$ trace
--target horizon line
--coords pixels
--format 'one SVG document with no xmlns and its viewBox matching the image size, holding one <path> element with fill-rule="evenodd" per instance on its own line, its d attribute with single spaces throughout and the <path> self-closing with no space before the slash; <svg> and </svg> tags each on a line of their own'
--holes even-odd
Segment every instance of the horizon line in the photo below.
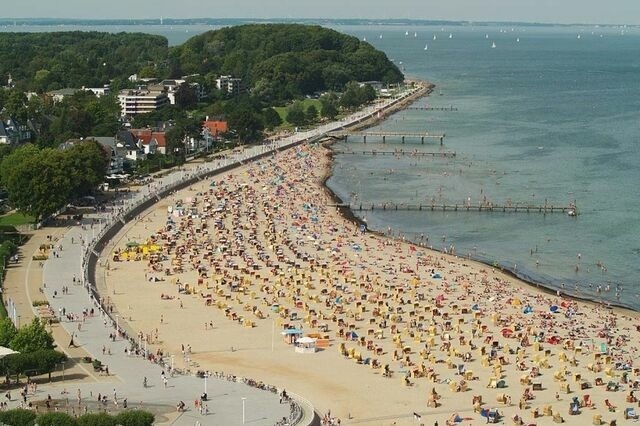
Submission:
<svg viewBox="0 0 640 426">
<path fill-rule="evenodd" d="M 197 21 L 201 20 L 216 21 L 309 21 L 327 21 L 331 22 L 346 21 L 363 22 L 367 21 L 372 22 L 394 22 L 412 24 L 424 23 L 439 24 L 467 24 L 471 25 L 475 24 L 486 25 L 491 24 L 514 25 L 537 26 L 589 26 L 612 27 L 638 27 L 640 24 L 616 23 L 591 23 L 577 22 L 567 23 L 532 21 L 504 20 L 498 20 L 494 21 L 490 20 L 471 20 L 412 18 L 402 18 L 398 17 L 382 18 L 352 18 L 318 17 L 310 18 L 298 17 L 294 18 L 284 17 L 196 17 L 181 18 L 157 16 L 159 17 L 133 17 L 96 18 L 88 17 L 84 18 L 72 17 L 68 18 L 56 17 L 4 17 L 0 18 L 0 22 L 4 22 L 19 21 L 23 22 L 34 21 L 64 21 L 68 22 L 81 21 L 101 22 L 120 21 Z"/>
</svg>

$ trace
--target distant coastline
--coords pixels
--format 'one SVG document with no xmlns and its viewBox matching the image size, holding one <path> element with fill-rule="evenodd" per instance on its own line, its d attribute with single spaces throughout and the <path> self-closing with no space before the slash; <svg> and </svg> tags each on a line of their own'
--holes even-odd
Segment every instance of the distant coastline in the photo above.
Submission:
<svg viewBox="0 0 640 426">
<path fill-rule="evenodd" d="M 155 18 L 142 18 L 92 19 L 70 18 L 0 18 L 0 27 L 25 26 L 108 26 L 112 25 L 125 26 L 156 25 L 197 25 L 230 26 L 254 23 L 293 23 L 327 25 L 388 25 L 419 26 L 437 25 L 442 26 L 476 27 L 501 25 L 527 27 L 573 27 L 596 26 L 608 28 L 620 27 L 620 25 L 591 23 L 574 23 L 570 24 L 508 21 L 489 21 L 481 22 L 471 21 L 408 19 L 395 18 L 383 19 L 347 19 L 325 18 L 175 18 L 159 16 Z M 624 25 L 629 28 L 640 27 L 639 25 Z"/>
</svg>

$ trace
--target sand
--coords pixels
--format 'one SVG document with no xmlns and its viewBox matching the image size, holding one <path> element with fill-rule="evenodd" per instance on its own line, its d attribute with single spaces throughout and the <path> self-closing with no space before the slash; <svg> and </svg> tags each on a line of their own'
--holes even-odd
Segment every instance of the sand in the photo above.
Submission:
<svg viewBox="0 0 640 426">
<path fill-rule="evenodd" d="M 549 295 L 487 266 L 361 230 L 338 213 L 322 182 L 331 165 L 326 147 L 302 146 L 204 181 L 158 203 L 124 228 L 103 254 L 98 283 L 101 293 L 116 307 L 121 323 L 134 335 L 139 332 L 154 352 L 160 349 L 181 369 L 219 371 L 264 381 L 308 399 L 321 415 L 329 411 L 344 424 L 444 424 L 456 412 L 464 425 L 486 422 L 471 401 L 480 395 L 483 409 L 498 409 L 509 425 L 517 414 L 527 423 L 552 424 L 552 416 L 534 418 L 533 411 L 558 413 L 567 423 L 590 422 L 599 414 L 604 421 L 623 420 L 625 407 L 637 407 L 638 403 L 625 402 L 639 371 L 634 370 L 638 342 L 637 315 Z M 321 339 L 326 346 L 315 354 L 298 354 L 280 333 L 289 325 Z M 126 250 L 128 241 L 153 242 L 159 249 L 155 263 L 143 248 L 129 260 L 114 261 L 114 252 Z M 596 408 L 582 407 L 578 415 L 569 415 L 570 401 L 576 396 L 580 402 L 588 393 Z M 527 388 L 534 399 L 518 404 Z M 437 408 L 428 403 L 434 391 L 438 394 Z M 618 391 L 606 391 L 607 382 L 618 383 Z M 616 411 L 606 409 L 605 398 L 618 407 Z M 503 393 L 511 398 L 501 403 L 497 399 Z M 502 380 L 506 388 L 490 388 Z M 391 377 L 385 377 L 384 366 L 388 364 Z M 601 378 L 605 385 L 596 386 L 596 378 Z M 533 390 L 533 383 L 540 384 L 542 390 Z M 174 213 L 179 204 L 183 215 Z M 581 391 L 583 382 L 592 386 Z M 532 313 L 522 313 L 527 305 Z"/>
</svg>

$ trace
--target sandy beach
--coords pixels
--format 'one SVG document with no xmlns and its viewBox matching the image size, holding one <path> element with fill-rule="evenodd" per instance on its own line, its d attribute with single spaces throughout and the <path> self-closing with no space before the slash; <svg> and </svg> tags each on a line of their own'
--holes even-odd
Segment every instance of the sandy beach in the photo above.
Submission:
<svg viewBox="0 0 640 426">
<path fill-rule="evenodd" d="M 627 407 L 640 411 L 631 390 L 637 385 L 637 314 L 612 310 L 547 294 L 487 266 L 366 231 L 340 215 L 322 183 L 331 166 L 327 147 L 303 145 L 206 180 L 159 202 L 120 232 L 103 254 L 97 283 L 108 304 L 113 304 L 123 326 L 152 352 L 174 359 L 176 368 L 222 372 L 263 381 L 308 399 L 321 415 L 329 411 L 344 424 L 446 424 L 479 424 L 497 409 L 507 424 L 517 424 L 519 415 L 524 424 L 551 424 L 563 417 L 566 423 L 624 420 Z M 318 353 L 297 354 L 291 341 L 304 335 L 317 339 Z"/>
</svg>

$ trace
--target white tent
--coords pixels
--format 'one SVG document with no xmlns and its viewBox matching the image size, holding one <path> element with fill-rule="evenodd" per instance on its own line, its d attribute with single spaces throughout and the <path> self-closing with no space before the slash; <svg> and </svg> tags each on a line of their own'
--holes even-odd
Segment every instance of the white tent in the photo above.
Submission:
<svg viewBox="0 0 640 426">
<path fill-rule="evenodd" d="M 4 347 L 0 346 L 0 358 L 2 358 L 8 355 L 14 354 L 19 352 L 14 351 L 11 349 Z"/>
<path fill-rule="evenodd" d="M 295 353 L 314 353 L 317 351 L 316 344 L 316 339 L 306 336 L 296 339 Z"/>
</svg>

